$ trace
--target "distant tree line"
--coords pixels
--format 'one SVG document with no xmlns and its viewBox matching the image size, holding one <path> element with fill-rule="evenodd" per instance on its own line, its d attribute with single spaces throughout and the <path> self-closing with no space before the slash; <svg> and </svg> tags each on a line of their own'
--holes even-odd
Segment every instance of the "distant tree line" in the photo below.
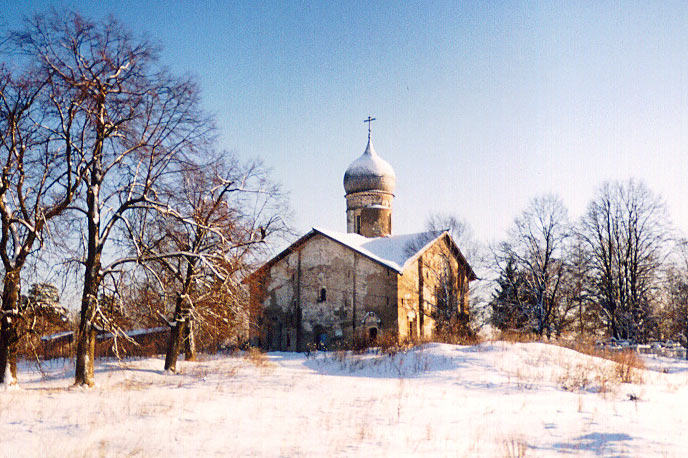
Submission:
<svg viewBox="0 0 688 458">
<path fill-rule="evenodd" d="M 76 345 L 75 384 L 94 385 L 94 351 L 97 332 L 107 331 L 126 339 L 123 329 L 133 324 L 144 325 L 169 324 L 172 330 L 164 369 L 175 371 L 176 357 L 185 345 L 188 358 L 194 356 L 194 331 L 214 335 L 212 341 L 221 341 L 245 321 L 239 305 L 245 296 L 240 280 L 267 241 L 286 231 L 285 218 L 288 210 L 285 196 L 259 162 L 244 162 L 215 148 L 213 119 L 203 110 L 197 85 L 191 77 L 174 75 L 160 63 L 158 48 L 144 37 L 134 36 L 117 20 L 92 21 L 74 12 L 55 12 L 35 16 L 0 40 L 0 234 L 0 259 L 2 263 L 2 299 L 0 339 L 0 383 L 16 383 L 17 347 L 39 310 L 39 302 L 22 300 L 22 279 L 26 272 L 58 267 L 81 288 Z"/>
<path fill-rule="evenodd" d="M 688 252 L 685 239 L 680 238 L 671 227 L 665 203 L 639 180 L 631 180 L 602 183 L 580 220 L 570 222 L 567 210 L 560 198 L 554 195 L 535 197 L 515 220 L 506 239 L 492 248 L 492 268 L 496 278 L 494 292 L 489 303 L 492 324 L 501 329 L 528 332 L 547 337 L 569 333 L 598 337 L 606 336 L 639 342 L 660 339 L 686 340 L 688 332 Z"/>
</svg>

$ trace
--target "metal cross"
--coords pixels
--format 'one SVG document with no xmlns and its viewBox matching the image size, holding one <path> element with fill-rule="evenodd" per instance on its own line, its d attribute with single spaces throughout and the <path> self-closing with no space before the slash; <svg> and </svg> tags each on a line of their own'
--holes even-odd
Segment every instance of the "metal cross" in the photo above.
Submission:
<svg viewBox="0 0 688 458">
<path fill-rule="evenodd" d="M 376 120 L 376 118 L 372 118 L 369 116 L 365 121 L 364 119 L 364 123 L 368 123 L 368 139 L 370 142 L 371 134 L 371 125 L 372 121 Z"/>
</svg>

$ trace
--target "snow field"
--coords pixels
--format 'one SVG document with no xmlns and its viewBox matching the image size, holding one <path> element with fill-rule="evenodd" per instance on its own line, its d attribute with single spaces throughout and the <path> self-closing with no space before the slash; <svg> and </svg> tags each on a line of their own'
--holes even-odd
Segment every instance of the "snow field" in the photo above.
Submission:
<svg viewBox="0 0 688 458">
<path fill-rule="evenodd" d="M 0 457 L 45 456 L 372 456 L 544 457 L 548 456 L 685 457 L 688 398 L 688 363 L 653 357 L 646 366 L 654 370 L 635 370 L 634 383 L 619 382 L 614 363 L 555 346 L 538 343 L 517 344 L 494 342 L 471 347 L 431 344 L 392 356 L 375 354 L 319 353 L 312 355 L 282 353 L 242 356 L 213 356 L 199 362 L 180 362 L 181 374 L 167 374 L 162 371 L 163 359 L 154 358 L 127 362 L 98 361 L 95 389 L 72 388 L 73 368 L 69 362 L 55 361 L 44 366 L 42 374 L 33 364 L 20 366 L 19 387 L 0 393 Z"/>
</svg>

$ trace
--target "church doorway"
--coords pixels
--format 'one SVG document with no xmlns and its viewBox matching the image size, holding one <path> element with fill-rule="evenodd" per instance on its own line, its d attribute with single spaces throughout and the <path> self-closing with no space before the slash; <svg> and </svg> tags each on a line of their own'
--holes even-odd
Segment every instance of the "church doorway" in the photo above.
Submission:
<svg viewBox="0 0 688 458">
<path fill-rule="evenodd" d="M 370 343 L 374 343 L 377 339 L 378 333 L 378 328 L 374 327 L 370 327 L 369 330 L 368 336 L 369 340 Z"/>
<path fill-rule="evenodd" d="M 414 318 L 409 318 L 408 323 L 408 337 L 410 340 L 414 340 L 417 336 L 417 320 L 414 316 Z"/>
<path fill-rule="evenodd" d="M 322 327 L 318 326 L 314 329 L 313 335 L 315 347 L 318 349 L 323 350 L 327 349 L 329 341 L 329 337 L 327 333 Z"/>
</svg>

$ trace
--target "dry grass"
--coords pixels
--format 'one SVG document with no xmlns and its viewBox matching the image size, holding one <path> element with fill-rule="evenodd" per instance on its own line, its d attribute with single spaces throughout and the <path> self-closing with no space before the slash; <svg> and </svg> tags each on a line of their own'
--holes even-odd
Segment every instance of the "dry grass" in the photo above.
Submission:
<svg viewBox="0 0 688 458">
<path fill-rule="evenodd" d="M 614 377 L 613 370 L 607 366 L 596 364 L 592 362 L 569 364 L 562 362 L 563 371 L 556 378 L 555 382 L 563 389 L 567 391 L 580 391 L 593 390 L 599 393 L 605 393 L 612 392 L 619 383 Z"/>
<path fill-rule="evenodd" d="M 113 385 L 113 389 L 125 391 L 139 391 L 150 388 L 152 384 L 145 382 L 130 378 L 127 378 Z"/>
<path fill-rule="evenodd" d="M 512 438 L 504 441 L 504 458 L 524 458 L 527 456 L 528 444 L 523 440 L 519 438 Z"/>
<path fill-rule="evenodd" d="M 638 353 L 631 349 L 611 350 L 599 347 L 588 341 L 575 341 L 575 342 L 561 345 L 577 352 L 611 361 L 615 363 L 614 370 L 610 376 L 620 383 L 633 383 L 638 384 L 643 383 L 642 370 L 645 370 L 645 365 Z"/>
<path fill-rule="evenodd" d="M 260 349 L 255 347 L 251 347 L 244 353 L 244 357 L 250 362 L 257 367 L 266 368 L 272 366 L 272 364 L 267 356 L 264 351 Z"/>
<path fill-rule="evenodd" d="M 407 351 L 416 346 L 421 345 L 427 341 L 417 339 L 407 339 L 401 342 L 395 333 L 383 333 L 376 339 L 372 341 L 363 335 L 357 335 L 351 341 L 344 344 L 340 350 L 349 350 L 355 354 L 364 354 L 374 350 L 391 356 L 401 352 Z"/>
<path fill-rule="evenodd" d="M 621 383 L 628 383 L 639 384 L 643 383 L 643 377 L 641 371 L 645 369 L 645 364 L 636 352 L 632 350 L 625 350 L 616 352 L 611 355 L 611 360 L 616 363 L 615 370 L 616 376 Z"/>
<path fill-rule="evenodd" d="M 363 371 L 369 371 L 382 375 L 391 375 L 401 378 L 418 375 L 429 370 L 430 364 L 430 359 L 421 346 L 414 348 L 410 346 L 399 346 L 384 350 L 379 347 L 373 348 L 366 353 L 359 353 L 343 350 L 313 353 L 309 357 L 318 364 L 325 365 L 333 364 L 340 370 L 352 373 Z"/>
<path fill-rule="evenodd" d="M 640 384 L 644 383 L 643 372 L 645 366 L 642 360 L 636 352 L 630 349 L 612 351 L 600 348 L 587 342 L 575 342 L 577 343 L 564 345 L 566 347 L 595 358 L 599 358 L 614 364 L 610 364 L 594 359 L 584 362 L 580 362 L 572 364 L 562 361 L 563 372 L 556 381 L 563 389 L 571 391 L 580 391 L 592 389 L 600 393 L 606 393 L 615 392 L 620 383 Z"/>
<path fill-rule="evenodd" d="M 615 393 L 620 385 L 624 383 L 635 384 L 644 384 L 643 372 L 644 364 L 640 356 L 634 351 L 630 349 L 614 351 L 605 350 L 588 343 L 568 343 L 564 344 L 552 342 L 559 345 L 580 352 L 593 358 L 577 358 L 570 354 L 564 353 L 558 358 L 553 361 L 541 360 L 541 356 L 527 358 L 514 368 L 509 369 L 509 384 L 514 384 L 519 390 L 529 390 L 536 389 L 545 380 L 549 380 L 565 390 L 574 392 L 587 391 L 601 393 Z M 511 339 L 520 342 L 531 341 L 521 334 L 516 334 L 517 339 Z"/>
<path fill-rule="evenodd" d="M 542 341 L 536 334 L 532 333 L 520 332 L 512 330 L 502 330 L 498 335 L 495 341 L 502 341 L 510 343 L 528 343 Z"/>
</svg>

